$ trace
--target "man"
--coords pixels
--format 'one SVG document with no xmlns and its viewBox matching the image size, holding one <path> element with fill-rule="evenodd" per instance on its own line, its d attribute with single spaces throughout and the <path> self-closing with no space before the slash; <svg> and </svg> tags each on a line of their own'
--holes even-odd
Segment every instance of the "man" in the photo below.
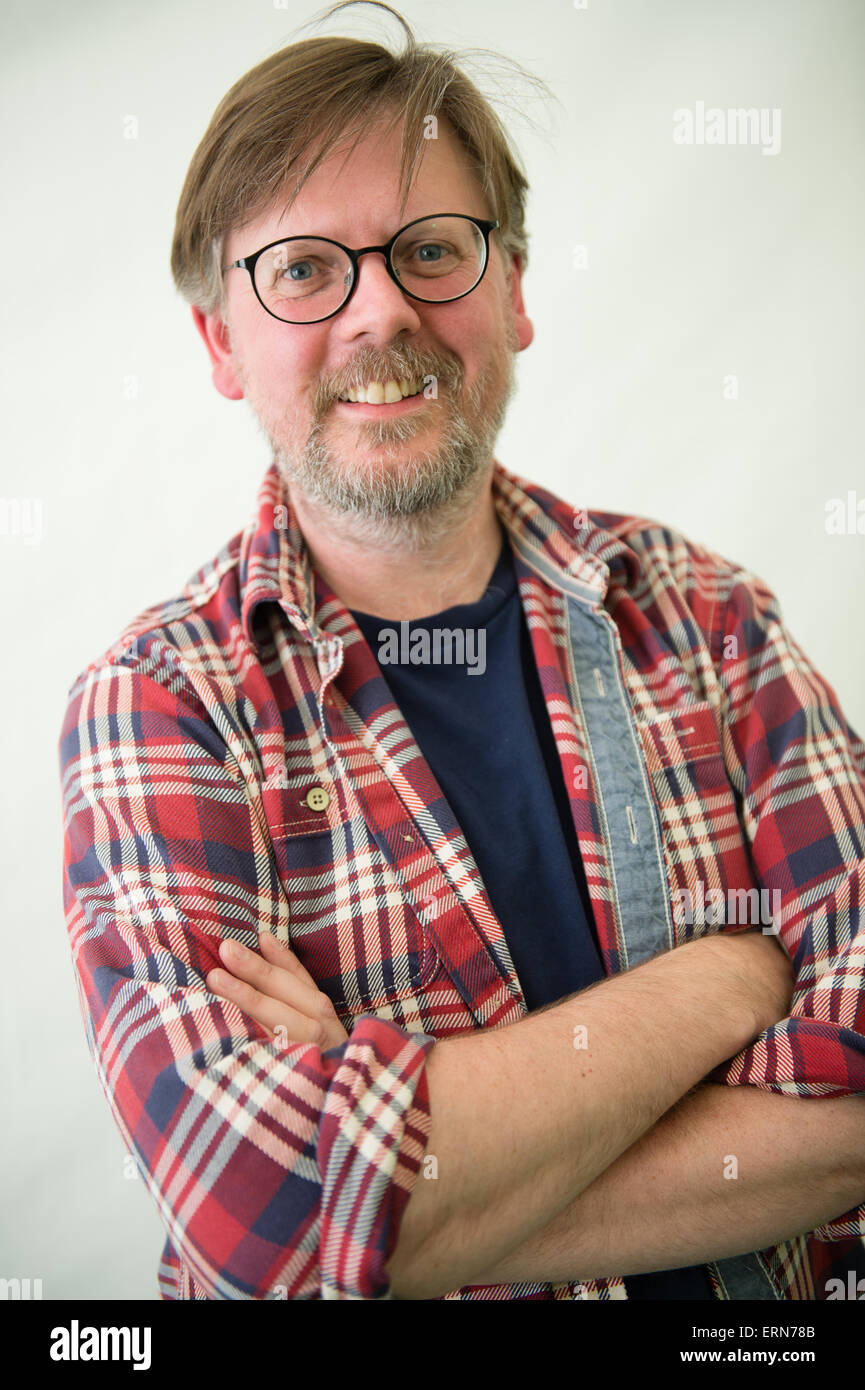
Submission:
<svg viewBox="0 0 865 1390">
<path fill-rule="evenodd" d="M 61 741 L 66 803 L 65 901 L 89 1044 L 120 1131 L 144 1171 L 168 1233 L 159 1284 L 164 1298 L 826 1298 L 838 1270 L 865 1272 L 865 1018 L 859 914 L 865 834 L 865 754 L 828 688 L 784 629 L 774 598 L 759 580 L 655 522 L 575 509 L 502 469 L 491 453 L 513 385 L 514 353 L 533 341 L 522 298 L 524 182 L 491 111 L 459 71 L 409 38 L 405 55 L 337 37 L 294 44 L 247 74 L 222 101 L 195 156 L 180 200 L 172 261 L 224 397 L 248 400 L 274 450 L 253 521 L 173 601 L 144 613 L 73 686 Z M 765 894 L 770 916 L 741 911 Z"/>
</svg>

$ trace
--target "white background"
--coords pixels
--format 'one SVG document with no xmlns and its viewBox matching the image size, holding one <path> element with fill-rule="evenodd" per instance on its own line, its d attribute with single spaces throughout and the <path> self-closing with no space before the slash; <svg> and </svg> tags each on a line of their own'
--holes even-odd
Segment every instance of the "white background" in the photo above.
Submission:
<svg viewBox="0 0 865 1390">
<path fill-rule="evenodd" d="M 505 465 L 579 504 L 657 518 L 760 574 L 780 598 L 789 630 L 835 689 L 852 727 L 865 733 L 865 660 L 861 629 L 865 536 L 826 534 L 825 504 L 853 489 L 864 499 L 862 358 L 864 181 L 862 168 L 864 7 L 855 0 L 621 0 L 577 9 L 567 0 L 404 0 L 400 8 L 420 38 L 460 48 L 484 46 L 514 57 L 547 81 L 559 100 L 542 107 L 514 88 L 517 113 L 500 106 L 530 173 L 530 262 L 524 288 L 537 339 L 518 361 L 519 389 L 495 454 Z M 215 393 L 204 348 L 170 279 L 168 260 L 175 208 L 188 163 L 220 97 L 241 74 L 292 38 L 318 6 L 229 0 L 109 1 L 50 8 L 6 1 L 2 18 L 3 203 L 2 496 L 42 500 L 42 541 L 0 535 L 5 582 L 3 1116 L 1 1277 L 42 1278 L 44 1298 L 154 1298 L 163 1230 L 143 1182 L 124 1179 L 123 1146 L 88 1058 L 63 920 L 60 886 L 61 808 L 56 745 L 69 685 L 141 609 L 169 597 L 248 520 L 269 455 L 246 407 Z M 673 110 L 694 105 L 781 108 L 781 152 L 768 157 L 757 147 L 679 147 L 672 142 Z M 396 23 L 361 11 L 331 20 L 323 31 L 399 38 Z M 739 400 L 723 399 L 725 375 L 738 377 Z M 587 247 L 588 269 L 573 268 L 575 246 Z M 138 139 L 123 138 L 126 117 L 138 119 Z"/>
</svg>

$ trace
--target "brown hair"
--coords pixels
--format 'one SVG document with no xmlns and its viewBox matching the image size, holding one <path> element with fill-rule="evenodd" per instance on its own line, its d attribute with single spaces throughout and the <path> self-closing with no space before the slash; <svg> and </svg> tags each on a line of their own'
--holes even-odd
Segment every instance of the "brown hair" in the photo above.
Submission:
<svg viewBox="0 0 865 1390">
<path fill-rule="evenodd" d="M 497 114 L 475 84 L 456 66 L 457 54 L 417 41 L 401 14 L 377 0 L 360 0 L 397 17 L 407 36 L 404 52 L 396 55 L 377 43 L 337 36 L 309 38 L 284 47 L 241 77 L 219 103 L 191 162 L 178 203 L 171 253 L 171 273 L 182 296 L 205 313 L 219 313 L 223 305 L 222 247 L 229 230 L 258 215 L 278 196 L 291 171 L 297 175 L 292 199 L 327 155 L 355 132 L 352 151 L 373 120 L 392 112 L 389 131 L 404 121 L 399 188 L 405 201 L 423 146 L 428 117 L 445 117 L 452 125 L 500 225 L 497 233 L 506 252 L 526 258 L 525 199 L 529 184 Z M 537 88 L 546 91 L 544 83 L 509 59 L 512 67 Z M 359 0 L 340 0 L 319 19 L 356 4 Z"/>
</svg>

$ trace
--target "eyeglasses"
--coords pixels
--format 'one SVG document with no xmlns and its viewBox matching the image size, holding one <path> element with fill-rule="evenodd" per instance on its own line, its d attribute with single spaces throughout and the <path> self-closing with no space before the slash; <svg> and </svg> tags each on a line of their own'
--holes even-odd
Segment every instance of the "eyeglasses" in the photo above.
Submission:
<svg viewBox="0 0 865 1390">
<path fill-rule="evenodd" d="M 353 249 L 324 237 L 291 237 L 269 244 L 250 256 L 238 260 L 222 269 L 244 268 L 249 272 L 256 296 L 264 309 L 274 317 L 288 323 L 315 323 L 329 319 L 345 307 L 357 287 L 361 255 L 382 253 L 390 277 L 409 297 L 428 303 L 451 302 L 467 295 L 481 282 L 489 260 L 489 235 L 500 223 L 459 214 L 443 214 L 414 220 L 401 229 L 386 244 Z"/>
</svg>

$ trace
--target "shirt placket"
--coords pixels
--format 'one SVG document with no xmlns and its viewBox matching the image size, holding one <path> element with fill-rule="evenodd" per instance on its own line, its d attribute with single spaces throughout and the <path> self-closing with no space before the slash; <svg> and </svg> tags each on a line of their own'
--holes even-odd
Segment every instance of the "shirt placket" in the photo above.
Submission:
<svg viewBox="0 0 865 1390">
<path fill-rule="evenodd" d="M 568 655 L 575 707 L 590 756 L 594 797 L 607 858 L 620 968 L 631 968 L 673 947 L 674 943 L 670 887 L 666 875 L 660 819 L 650 789 L 645 757 L 625 681 L 621 639 L 615 623 L 604 607 L 567 598 Z M 709 1263 L 710 1278 L 715 1296 L 722 1299 L 775 1300 L 781 1296 L 757 1252 Z"/>
</svg>

